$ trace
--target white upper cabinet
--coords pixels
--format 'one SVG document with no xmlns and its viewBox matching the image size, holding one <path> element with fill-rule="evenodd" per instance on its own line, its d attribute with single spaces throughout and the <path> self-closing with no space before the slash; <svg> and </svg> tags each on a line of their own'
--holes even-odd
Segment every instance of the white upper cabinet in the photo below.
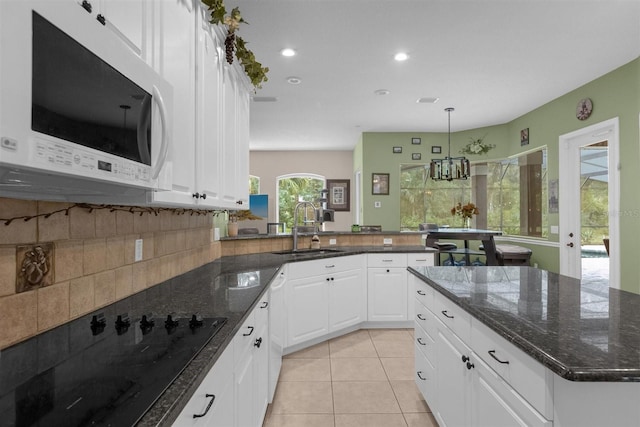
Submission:
<svg viewBox="0 0 640 427">
<path fill-rule="evenodd" d="M 154 67 L 174 88 L 173 129 L 166 165 L 167 173 L 163 176 L 168 182 L 161 186 L 170 190 L 153 193 L 153 204 L 182 205 L 192 205 L 195 182 L 195 169 L 193 165 L 196 160 L 196 105 L 195 101 L 196 89 L 196 17 L 192 0 L 177 1 L 173 0 L 165 0 L 154 3 L 156 21 L 153 60 Z"/>
<path fill-rule="evenodd" d="M 148 0 L 77 0 L 85 9 L 90 10 L 99 22 L 114 32 L 135 52 L 144 59 L 147 60 L 146 43 L 147 39 L 146 34 L 149 29 L 148 8 Z"/>
<path fill-rule="evenodd" d="M 155 191 L 151 197 L 151 204 L 203 208 L 222 208 L 235 209 L 245 207 L 248 201 L 249 149 L 249 106 L 251 85 L 242 68 L 235 62 L 231 65 L 227 64 L 224 55 L 224 39 L 227 29 L 209 24 L 209 11 L 199 0 L 163 0 L 153 3 L 154 29 L 154 42 L 153 65 L 174 87 L 173 145 L 168 155 L 166 181 L 161 187 L 170 191 Z"/>
</svg>

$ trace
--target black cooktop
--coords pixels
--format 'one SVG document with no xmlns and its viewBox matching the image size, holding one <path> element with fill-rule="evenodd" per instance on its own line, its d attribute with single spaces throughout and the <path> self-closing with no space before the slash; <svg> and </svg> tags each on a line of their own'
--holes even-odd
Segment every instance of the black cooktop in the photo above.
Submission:
<svg viewBox="0 0 640 427">
<path fill-rule="evenodd" d="M 226 323 L 225 317 L 203 317 L 197 313 L 139 313 L 133 316 L 126 312 L 117 312 L 115 306 L 83 317 L 25 342 L 0 352 L 0 417 L 10 425 L 25 426 L 132 426 L 137 421 L 207 343 Z M 36 376 L 28 373 L 33 370 L 38 370 Z"/>
</svg>

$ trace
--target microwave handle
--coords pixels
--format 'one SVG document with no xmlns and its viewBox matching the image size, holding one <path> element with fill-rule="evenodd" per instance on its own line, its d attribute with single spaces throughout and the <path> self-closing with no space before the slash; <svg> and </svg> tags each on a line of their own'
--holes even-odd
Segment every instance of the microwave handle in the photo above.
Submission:
<svg viewBox="0 0 640 427">
<path fill-rule="evenodd" d="M 157 161 L 151 172 L 152 179 L 156 179 L 165 163 L 168 149 L 169 141 L 167 132 L 166 117 L 166 110 L 164 101 L 158 88 L 154 84 L 153 89 L 153 98 L 158 106 L 160 116 L 162 135 L 161 145 Z"/>
</svg>

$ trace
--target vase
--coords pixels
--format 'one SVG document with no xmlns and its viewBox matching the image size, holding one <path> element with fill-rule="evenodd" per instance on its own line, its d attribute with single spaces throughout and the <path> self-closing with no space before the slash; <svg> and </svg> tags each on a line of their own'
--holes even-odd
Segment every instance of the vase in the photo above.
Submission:
<svg viewBox="0 0 640 427">
<path fill-rule="evenodd" d="M 467 229 L 471 228 L 471 217 L 464 217 L 463 220 L 463 228 Z"/>
<path fill-rule="evenodd" d="M 229 237 L 233 237 L 238 235 L 238 223 L 236 222 L 229 222 L 227 226 L 228 235 Z"/>
</svg>

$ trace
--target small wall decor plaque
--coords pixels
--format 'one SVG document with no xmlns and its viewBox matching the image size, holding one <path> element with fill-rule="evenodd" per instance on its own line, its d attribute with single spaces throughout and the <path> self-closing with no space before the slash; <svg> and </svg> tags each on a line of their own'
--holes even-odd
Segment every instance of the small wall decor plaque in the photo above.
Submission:
<svg viewBox="0 0 640 427">
<path fill-rule="evenodd" d="M 393 153 L 402 153 L 402 147 L 400 146 L 394 146 L 393 149 Z"/>
<path fill-rule="evenodd" d="M 53 257 L 53 243 L 49 242 L 36 245 L 17 246 L 16 251 L 17 268 L 16 275 L 16 294 L 50 285 L 54 283 L 54 275 L 52 259 Z"/>
<path fill-rule="evenodd" d="M 434 154 L 441 154 L 442 150 L 441 146 L 432 146 L 431 149 L 431 153 Z"/>
<path fill-rule="evenodd" d="M 421 153 L 412 153 L 412 160 L 421 160 Z"/>
<path fill-rule="evenodd" d="M 526 129 L 522 129 L 520 135 L 521 142 L 521 146 L 528 145 L 529 143 L 529 128 L 524 128 Z"/>
<path fill-rule="evenodd" d="M 420 145 L 421 143 L 421 138 L 417 137 L 413 137 L 411 140 L 411 143 L 414 145 Z"/>
</svg>

